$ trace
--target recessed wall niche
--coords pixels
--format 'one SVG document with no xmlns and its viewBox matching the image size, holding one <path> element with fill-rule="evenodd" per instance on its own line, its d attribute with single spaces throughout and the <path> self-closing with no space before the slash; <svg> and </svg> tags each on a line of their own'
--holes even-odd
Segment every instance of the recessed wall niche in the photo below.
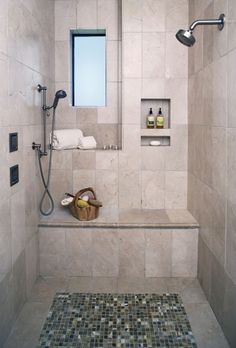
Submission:
<svg viewBox="0 0 236 348">
<path fill-rule="evenodd" d="M 164 129 L 166 129 L 171 128 L 170 111 L 170 99 L 141 99 L 141 126 L 142 130 L 147 128 L 146 123 L 147 117 L 149 113 L 150 108 L 152 108 L 153 114 L 156 118 L 160 107 L 162 110 L 162 112 L 164 116 Z M 159 131 L 159 129 L 156 130 Z"/>
<path fill-rule="evenodd" d="M 170 107 L 170 99 L 141 99 L 141 146 L 150 146 L 152 140 L 160 142 L 160 146 L 171 146 L 170 129 L 171 124 Z M 147 117 L 149 113 L 150 108 L 152 108 L 153 114 L 155 118 L 155 129 L 147 129 Z M 160 107 L 164 116 L 164 128 L 156 128 L 156 117 L 159 111 Z"/>
</svg>

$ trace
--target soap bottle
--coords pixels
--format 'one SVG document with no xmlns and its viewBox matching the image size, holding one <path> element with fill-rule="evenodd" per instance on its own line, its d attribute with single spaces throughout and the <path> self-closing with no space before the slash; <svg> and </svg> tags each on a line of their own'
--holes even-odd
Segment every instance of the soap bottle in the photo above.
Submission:
<svg viewBox="0 0 236 348">
<path fill-rule="evenodd" d="M 155 118 L 153 114 L 152 108 L 150 108 L 149 113 L 147 117 L 147 128 L 148 128 L 150 129 L 155 127 Z"/>
<path fill-rule="evenodd" d="M 159 111 L 156 118 L 156 128 L 164 128 L 164 114 L 163 116 L 161 108 L 160 106 Z"/>
</svg>

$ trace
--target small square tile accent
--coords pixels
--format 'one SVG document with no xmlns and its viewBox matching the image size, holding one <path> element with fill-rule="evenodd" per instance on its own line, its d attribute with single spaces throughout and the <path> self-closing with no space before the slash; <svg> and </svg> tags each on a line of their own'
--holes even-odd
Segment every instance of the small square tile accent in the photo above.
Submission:
<svg viewBox="0 0 236 348">
<path fill-rule="evenodd" d="M 178 294 L 165 294 L 161 295 L 153 294 L 102 294 L 74 293 L 57 293 L 54 298 L 51 308 L 48 314 L 39 339 L 38 348 L 60 347 L 69 348 L 67 347 L 88 348 L 94 347 L 103 348 L 121 347 L 134 348 L 150 348 L 154 347 L 171 348 L 196 348 L 197 346 L 181 299 Z"/>
</svg>

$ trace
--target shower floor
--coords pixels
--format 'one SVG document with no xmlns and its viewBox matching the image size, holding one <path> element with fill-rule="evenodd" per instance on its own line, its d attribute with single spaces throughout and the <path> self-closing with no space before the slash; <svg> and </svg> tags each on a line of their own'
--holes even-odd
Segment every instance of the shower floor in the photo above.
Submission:
<svg viewBox="0 0 236 348">
<path fill-rule="evenodd" d="M 90 347 L 107 348 L 119 347 L 127 348 L 144 347 L 148 348 L 157 347 L 174 347 L 197 348 L 196 342 L 193 336 L 191 328 L 181 299 L 179 295 L 166 293 L 161 295 L 155 294 L 142 294 L 80 293 L 57 293 L 54 298 L 46 320 L 40 335 L 38 348 L 43 348 L 59 346 L 63 347 L 92 348 Z"/>
<path fill-rule="evenodd" d="M 72 277 L 67 279 L 45 278 L 39 278 L 35 285 L 31 295 L 28 301 L 24 306 L 16 322 L 6 343 L 3 348 L 33 348 L 37 347 L 39 336 L 49 310 L 56 292 L 107 293 L 128 293 L 132 294 L 137 293 L 141 294 L 148 293 L 162 294 L 165 293 L 178 293 L 181 297 L 191 325 L 193 333 L 196 339 L 198 348 L 229 348 L 221 329 L 202 291 L 197 279 L 191 278 L 151 278 L 147 279 L 133 278 L 116 278 Z"/>
</svg>

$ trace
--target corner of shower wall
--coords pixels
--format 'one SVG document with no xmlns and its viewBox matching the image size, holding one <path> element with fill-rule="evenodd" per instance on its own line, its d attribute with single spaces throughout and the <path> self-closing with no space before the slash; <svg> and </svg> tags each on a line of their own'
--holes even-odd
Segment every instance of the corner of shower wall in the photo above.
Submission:
<svg viewBox="0 0 236 348">
<path fill-rule="evenodd" d="M 11 1 L 3 0 L 0 5 L 1 18 L 0 71 L 2 76 L 0 101 L 1 113 L 0 127 L 1 149 L 1 176 L 0 180 L 2 204 L 0 210 L 0 318 L 0 346 L 2 346 L 10 331 L 13 323 L 31 291 L 38 274 L 38 223 L 39 219 L 38 210 L 38 202 L 41 190 L 36 159 L 36 155 L 31 147 L 33 141 L 41 143 L 42 133 L 41 97 L 36 89 L 38 83 L 50 85 L 54 84 L 54 64 L 53 49 L 51 57 L 51 48 L 54 41 L 53 6 L 53 1 Z M 19 165 L 19 182 L 10 187 L 9 178 L 9 167 Z M 9 153 L 9 134 L 13 132 L 18 132 L 18 151 Z"/>
</svg>

